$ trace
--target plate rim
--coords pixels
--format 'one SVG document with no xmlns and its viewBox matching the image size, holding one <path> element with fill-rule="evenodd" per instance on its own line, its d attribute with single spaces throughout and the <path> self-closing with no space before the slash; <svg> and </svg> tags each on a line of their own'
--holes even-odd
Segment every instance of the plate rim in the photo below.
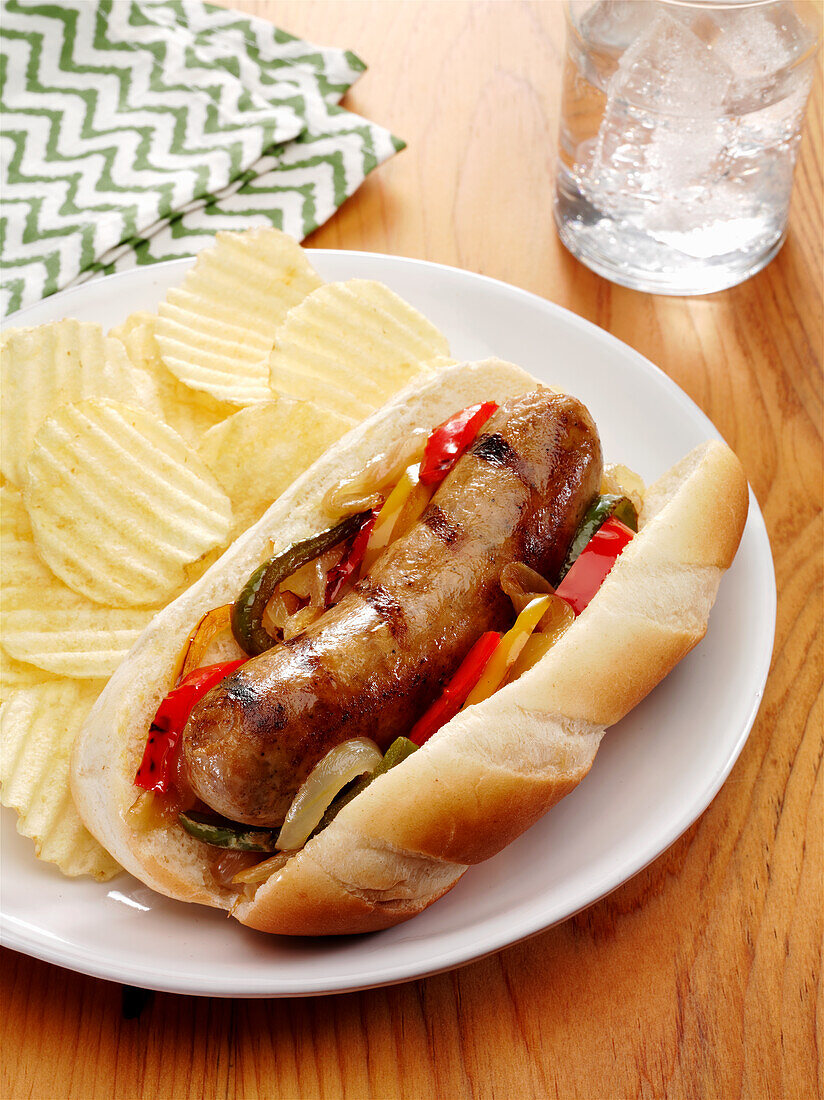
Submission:
<svg viewBox="0 0 824 1100">
<path fill-rule="evenodd" d="M 611 871 L 602 890 L 577 907 L 560 906 L 565 912 L 544 917 L 537 913 L 523 921 L 515 938 L 502 926 L 479 948 L 476 942 L 462 949 L 448 949 L 449 961 L 437 961 L 431 968 L 408 962 L 393 966 L 385 964 L 365 982 L 357 980 L 358 975 L 340 976 L 334 982 L 276 979 L 250 974 L 216 983 L 182 972 L 178 980 L 163 981 L 159 966 L 155 971 L 120 960 L 115 966 L 64 941 L 53 942 L 52 933 L 31 934 L 3 912 L 0 900 L 0 943 L 11 949 L 88 976 L 160 991 L 187 995 L 252 998 L 332 995 L 394 985 L 435 975 L 465 966 L 543 933 L 598 902 L 638 874 L 668 850 L 706 810 L 730 774 L 745 745 L 761 705 L 771 663 L 775 640 L 777 601 L 774 564 L 764 517 L 751 486 L 747 524 L 765 557 L 770 583 L 765 625 L 769 640 L 752 681 L 759 685 L 722 769 L 713 774 L 689 807 L 665 833 L 657 833 L 655 842 L 636 850 L 636 858 L 628 858 Z M 642 370 L 680 404 L 696 414 L 710 437 L 724 438 L 698 404 L 658 366 L 626 342 L 573 311 L 538 294 L 490 276 L 425 259 L 350 249 L 308 248 L 309 257 L 354 257 L 447 272 L 449 276 L 483 284 L 578 328 L 585 335 L 631 355 Z M 58 302 L 66 302 L 95 288 L 159 271 L 190 268 L 197 256 L 189 256 L 131 269 L 98 279 L 92 279 L 32 304 L 4 319 L 3 327 L 25 323 L 27 317 Z"/>
</svg>

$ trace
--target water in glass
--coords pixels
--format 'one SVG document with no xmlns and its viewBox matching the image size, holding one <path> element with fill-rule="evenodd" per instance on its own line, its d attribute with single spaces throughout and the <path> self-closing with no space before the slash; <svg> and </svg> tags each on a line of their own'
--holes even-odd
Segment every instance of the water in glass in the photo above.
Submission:
<svg viewBox="0 0 824 1100">
<path fill-rule="evenodd" d="M 598 0 L 567 3 L 568 28 L 555 217 L 563 243 L 584 263 L 614 281 L 643 290 L 677 294 L 705 293 L 736 284 L 764 267 L 783 242 L 802 121 L 814 71 L 819 14 L 813 3 L 679 0 Z"/>
</svg>

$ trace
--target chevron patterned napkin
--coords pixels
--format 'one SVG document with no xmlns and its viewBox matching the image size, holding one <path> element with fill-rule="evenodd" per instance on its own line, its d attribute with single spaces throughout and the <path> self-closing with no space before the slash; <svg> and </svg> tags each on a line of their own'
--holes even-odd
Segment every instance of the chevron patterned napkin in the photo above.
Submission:
<svg viewBox="0 0 824 1100">
<path fill-rule="evenodd" d="M 300 240 L 323 223 L 377 165 L 405 146 L 388 131 L 336 106 L 366 66 L 352 52 L 319 47 L 295 38 L 264 21 L 194 0 L 3 0 L 0 28 L 0 91 L 3 212 L 0 218 L 0 315 L 5 315 L 56 291 L 99 275 L 195 253 L 219 230 L 274 224 Z"/>
</svg>

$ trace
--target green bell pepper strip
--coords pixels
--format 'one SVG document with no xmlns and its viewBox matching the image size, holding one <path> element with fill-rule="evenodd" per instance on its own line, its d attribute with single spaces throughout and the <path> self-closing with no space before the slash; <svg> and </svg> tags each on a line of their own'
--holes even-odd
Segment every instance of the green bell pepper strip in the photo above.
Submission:
<svg viewBox="0 0 824 1100">
<path fill-rule="evenodd" d="M 370 512 L 362 512 L 350 516 L 328 530 L 291 546 L 262 564 L 253 572 L 233 605 L 231 616 L 231 624 L 234 637 L 243 650 L 251 656 L 258 655 L 276 644 L 276 639 L 270 636 L 262 624 L 263 613 L 278 584 L 291 575 L 299 568 L 334 546 L 357 534 Z"/>
<path fill-rule="evenodd" d="M 178 820 L 185 831 L 195 838 L 213 846 L 234 850 L 267 853 L 277 852 L 276 843 L 277 830 L 265 829 L 242 825 L 195 811 L 178 813 Z"/>
<path fill-rule="evenodd" d="M 572 541 L 567 556 L 557 579 L 557 584 L 564 578 L 583 550 L 589 543 L 593 536 L 606 520 L 614 516 L 633 532 L 637 534 L 638 518 L 635 506 L 628 497 L 610 494 L 596 496 L 585 514 Z"/>
</svg>

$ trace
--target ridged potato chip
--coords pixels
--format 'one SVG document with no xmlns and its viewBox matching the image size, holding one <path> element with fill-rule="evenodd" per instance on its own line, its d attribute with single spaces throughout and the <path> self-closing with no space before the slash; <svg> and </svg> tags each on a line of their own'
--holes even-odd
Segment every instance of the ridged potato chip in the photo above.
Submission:
<svg viewBox="0 0 824 1100">
<path fill-rule="evenodd" d="M 271 386 L 275 391 L 318 401 L 329 408 L 353 416 L 367 415 L 413 379 L 431 369 L 426 362 L 450 354 L 446 338 L 426 318 L 383 284 L 369 280 L 355 279 L 322 286 L 291 310 L 277 332 L 270 360 Z"/>
<path fill-rule="evenodd" d="M 129 335 L 137 328 L 146 324 L 150 324 L 156 320 L 156 314 L 146 310 L 138 310 L 128 315 L 124 321 L 110 329 L 107 335 L 120 341 L 125 344 Z"/>
<path fill-rule="evenodd" d="M 4 541 L 11 540 L 31 541 L 31 528 L 28 516 L 23 505 L 21 493 L 17 489 L 5 483 L 0 488 L 0 536 Z M 3 558 L 0 556 L 0 568 L 4 567 Z"/>
<path fill-rule="evenodd" d="M 231 499 L 235 518 L 234 536 L 252 525 L 278 496 L 325 450 L 355 424 L 352 418 L 337 415 L 308 402 L 282 397 L 276 400 L 242 409 L 207 432 L 198 448 L 200 456 L 215 475 Z"/>
<path fill-rule="evenodd" d="M 44 420 L 62 404 L 95 396 L 115 399 L 130 405 L 158 409 L 156 388 L 147 372 L 133 368 L 121 342 L 105 337 L 100 325 L 73 320 L 64 320 L 32 328 L 10 329 L 4 333 L 0 350 L 0 388 L 3 396 L 0 411 L 0 430 L 3 442 L 0 467 L 10 482 L 21 488 L 25 465 L 35 434 Z"/>
<path fill-rule="evenodd" d="M 122 870 L 85 828 L 74 805 L 69 784 L 70 756 L 75 737 L 103 686 L 103 681 L 58 680 L 14 692 L 0 711 L 0 802 L 18 812 L 17 830 L 21 835 L 34 839 L 37 858 L 56 864 L 67 876 L 90 874 L 100 881 L 107 881 Z"/>
<path fill-rule="evenodd" d="M 310 401 L 331 414 L 350 418 L 357 422 L 366 418 L 380 406 L 383 402 L 342 387 L 327 379 L 320 379 L 303 371 L 299 368 L 293 369 L 284 365 L 279 365 L 277 375 L 278 385 L 273 387 L 272 395 Z"/>
<path fill-rule="evenodd" d="M 0 701 L 6 700 L 13 691 L 23 688 L 27 688 L 54 680 L 54 675 L 31 664 L 15 660 L 0 645 Z"/>
<path fill-rule="evenodd" d="M 26 468 L 24 498 L 39 556 L 74 591 L 113 607 L 155 606 L 173 596 L 184 583 L 183 567 L 227 541 L 232 523 L 230 502 L 201 460 L 173 430 L 148 413 L 110 401 L 95 399 L 61 407 L 39 430 Z"/>
<path fill-rule="evenodd" d="M 274 228 L 262 228 L 239 234 L 224 232 L 216 234 L 214 247 L 201 252 L 179 288 L 170 290 L 160 307 L 156 338 L 165 365 L 184 384 L 236 405 L 248 405 L 271 399 L 268 360 L 278 326 L 289 310 L 322 283 L 297 242 Z"/>
<path fill-rule="evenodd" d="M 5 592 L 2 625 L 3 648 L 15 658 L 61 676 L 76 678 L 111 676 L 153 616 L 150 610 L 106 608 L 87 600 L 55 581 L 54 590 L 38 591 L 28 586 L 20 586 Z"/>
<path fill-rule="evenodd" d="M 110 330 L 109 335 L 123 342 L 130 360 L 138 369 L 147 372 L 156 384 L 164 421 L 177 432 L 191 445 L 196 446 L 207 430 L 237 411 L 237 406 L 215 400 L 209 393 L 192 389 L 181 382 L 168 370 L 163 361 L 156 340 L 157 316 L 146 312 L 133 313 L 122 325 Z"/>
<path fill-rule="evenodd" d="M 42 563 L 35 551 L 28 517 L 19 493 L 4 486 L 0 491 L 0 581 L 2 585 L 2 605 L 0 609 L 0 636 L 4 652 L 14 659 L 14 665 L 2 675 L 10 677 L 33 665 L 43 670 L 42 678 L 47 679 L 47 673 L 79 678 L 108 677 L 115 670 L 153 615 L 152 610 L 114 609 L 102 607 L 69 589 Z M 17 669 L 17 662 L 27 662 Z"/>
</svg>

